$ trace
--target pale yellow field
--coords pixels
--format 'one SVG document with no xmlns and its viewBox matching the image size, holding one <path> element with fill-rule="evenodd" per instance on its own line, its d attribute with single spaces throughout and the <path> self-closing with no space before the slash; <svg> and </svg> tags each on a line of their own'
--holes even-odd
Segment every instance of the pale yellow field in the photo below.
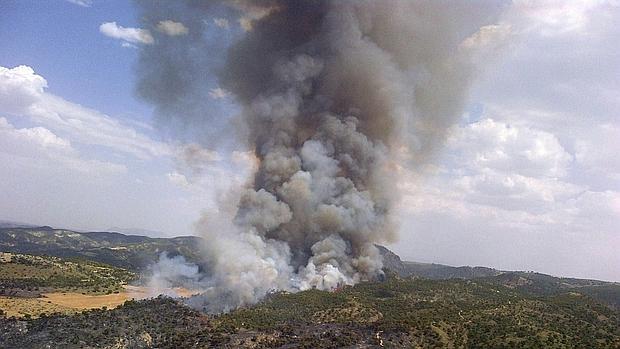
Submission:
<svg viewBox="0 0 620 349">
<path fill-rule="evenodd" d="M 75 313 L 77 310 L 49 302 L 41 298 L 27 298 L 5 297 L 0 297 L 0 307 L 5 313 L 7 317 L 15 316 L 16 317 L 23 317 L 28 314 L 34 317 L 38 317 L 42 313 L 50 314 L 55 312 L 66 314 Z"/>
<path fill-rule="evenodd" d="M 122 304 L 127 300 L 135 298 L 133 295 L 126 292 L 116 294 L 102 295 L 84 295 L 80 293 L 45 293 L 43 298 L 37 298 L 42 301 L 49 301 L 53 304 L 64 307 L 78 310 L 99 308 L 106 307 L 110 309 Z"/>
<path fill-rule="evenodd" d="M 79 312 L 83 310 L 93 309 L 105 307 L 108 309 L 112 309 L 131 299 L 142 299 L 154 296 L 148 288 L 139 286 L 124 286 L 125 290 L 117 294 L 99 295 L 85 295 L 80 293 L 66 292 L 43 293 L 44 297 L 36 298 L 0 297 L 0 308 L 9 316 L 22 317 L 29 313 L 32 317 L 37 317 L 42 313 L 50 314 L 56 312 L 67 314 Z M 181 288 L 175 288 L 171 290 L 179 296 L 188 297 L 199 292 Z"/>
</svg>

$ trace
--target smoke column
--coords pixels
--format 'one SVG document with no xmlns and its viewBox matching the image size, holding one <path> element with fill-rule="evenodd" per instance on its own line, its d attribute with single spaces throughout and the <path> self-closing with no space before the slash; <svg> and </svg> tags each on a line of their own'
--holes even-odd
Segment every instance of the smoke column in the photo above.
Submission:
<svg viewBox="0 0 620 349">
<path fill-rule="evenodd" d="M 204 217 L 198 227 L 207 240 L 204 256 L 210 267 L 209 290 L 191 302 L 215 313 L 255 302 L 271 290 L 331 289 L 382 276 L 382 259 L 374 244 L 395 241 L 395 227 L 391 209 L 398 197 L 395 176 L 401 166 L 421 164 L 441 142 L 447 128 L 460 116 L 468 87 L 476 69 L 471 59 L 503 8 L 499 2 L 427 1 L 311 1 L 266 1 L 230 1 L 140 2 L 145 27 L 155 32 L 155 44 L 142 48 L 138 74 L 138 94 L 154 104 L 160 120 L 201 132 L 207 147 L 230 139 L 233 124 L 237 140 L 253 152 L 257 162 L 255 174 L 249 187 L 238 191 L 234 201 L 224 199 L 218 215 Z M 240 117 L 231 122 L 212 116 L 205 106 L 207 87 L 214 75 L 222 88 L 230 92 L 242 110 Z M 220 59 L 215 53 L 224 49 L 204 37 L 214 13 L 234 23 L 241 22 L 245 30 Z M 181 23 L 188 28 L 187 35 L 171 37 L 157 32 L 157 23 L 168 20 Z"/>
</svg>

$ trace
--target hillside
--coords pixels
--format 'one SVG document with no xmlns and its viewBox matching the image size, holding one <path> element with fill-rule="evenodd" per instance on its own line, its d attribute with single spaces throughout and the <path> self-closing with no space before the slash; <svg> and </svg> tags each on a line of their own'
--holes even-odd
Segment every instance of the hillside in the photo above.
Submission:
<svg viewBox="0 0 620 349">
<path fill-rule="evenodd" d="M 181 255 L 191 262 L 198 264 L 203 271 L 208 269 L 200 257 L 200 245 L 206 243 L 199 237 L 155 238 L 111 232 L 79 232 L 63 229 L 56 229 L 49 227 L 27 228 L 0 228 L 0 251 L 29 254 L 54 256 L 68 258 L 82 258 L 141 273 L 151 264 L 157 261 L 161 252 L 167 252 L 170 256 Z M 385 268 L 402 277 L 411 277 L 435 280 L 464 279 L 476 279 L 483 278 L 488 282 L 513 288 L 534 294 L 554 295 L 571 290 L 590 295 L 616 309 L 620 309 L 620 284 L 591 280 L 568 278 L 560 278 L 538 273 L 515 271 L 502 271 L 487 267 L 453 266 L 402 261 L 400 257 L 383 246 L 377 246 L 383 256 Z"/>
<path fill-rule="evenodd" d="M 72 314 L 86 309 L 97 308 L 104 306 L 111 307 L 121 304 L 126 300 L 138 296 L 133 287 L 130 295 L 127 289 L 129 283 L 137 279 L 138 275 L 128 270 L 81 258 L 64 259 L 57 257 L 42 255 L 29 255 L 4 252 L 0 252 L 0 315 L 33 318 L 52 313 Z"/>
<path fill-rule="evenodd" d="M 567 292 L 577 292 L 591 297 L 616 310 L 620 310 L 620 284 L 595 280 L 556 277 L 540 273 L 519 271 L 502 271 L 486 267 L 478 267 L 462 266 L 458 267 L 436 264 L 402 261 L 399 256 L 383 246 L 378 246 L 383 256 L 385 268 L 404 278 L 410 277 L 434 280 L 449 280 L 453 279 L 478 280 L 518 290 L 527 294 L 548 296 L 561 294 Z"/>
<path fill-rule="evenodd" d="M 429 279 L 437 280 L 454 279 L 452 278 L 468 279 L 500 275 L 502 271 L 486 267 L 476 267 L 464 266 L 456 267 L 439 264 L 423 263 L 416 262 L 402 261 L 400 257 L 385 247 L 381 246 L 377 246 L 383 256 L 384 265 L 386 268 L 395 272 L 401 277 L 419 277 Z"/>
<path fill-rule="evenodd" d="M 92 261 L 81 259 L 64 259 L 48 256 L 39 256 L 0 252 L 0 295 L 9 296 L 22 296 L 29 297 L 38 296 L 41 292 L 62 291 L 69 291 L 89 293 L 111 293 L 120 291 L 123 285 L 135 279 L 137 275 L 129 271 Z"/>
<path fill-rule="evenodd" d="M 40 255 L 48 255 L 66 258 L 84 258 L 106 264 L 135 271 L 141 271 L 157 260 L 162 252 L 167 252 L 170 256 L 183 255 L 187 260 L 200 264 L 199 247 L 202 241 L 199 237 L 152 238 L 144 236 L 127 235 L 111 232 L 78 232 L 62 229 L 55 229 L 50 227 L 26 228 L 21 228 L 0 228 L 0 251 L 18 253 Z"/>
<path fill-rule="evenodd" d="M 30 254 L 46 254 L 61 257 L 82 257 L 120 267 L 136 270 L 141 270 L 158 259 L 159 253 L 166 251 L 170 256 L 183 255 L 189 262 L 200 263 L 199 248 L 204 241 L 198 237 L 153 238 L 139 235 L 128 235 L 115 232 L 79 232 L 63 229 L 56 229 L 49 227 L 12 227 L 8 228 L 0 228 L 0 251 Z M 438 264 L 430 264 L 402 261 L 399 256 L 383 246 L 377 246 L 383 256 L 385 267 L 403 277 L 416 276 L 430 279 L 471 278 L 493 276 L 503 273 L 492 268 L 480 267 L 455 267 Z"/>
<path fill-rule="evenodd" d="M 285 292 L 273 293 L 259 304 L 216 316 L 203 313 L 184 304 L 193 304 L 192 298 L 177 300 L 162 298 L 127 302 L 122 306 L 109 310 L 87 310 L 68 307 L 66 302 L 84 294 L 113 292 L 157 259 L 161 252 L 184 255 L 190 261 L 199 262 L 199 244 L 205 242 L 196 237 L 154 238 L 105 232 L 80 232 L 46 227 L 34 228 L 0 228 L 0 248 L 1 252 L 0 289 L 12 291 L 8 297 L 0 295 L 1 307 L 7 311 L 0 319 L 0 348 L 98 347 L 109 348 L 176 348 L 181 347 L 270 348 L 399 347 L 476 348 L 546 347 L 553 348 L 620 348 L 620 284 L 600 281 L 555 277 L 533 272 L 503 271 L 482 267 L 456 267 L 403 261 L 386 247 L 378 246 L 383 256 L 387 279 L 382 282 L 366 282 L 331 292 L 312 290 L 291 294 Z M 116 306 L 131 297 L 122 293 L 107 308 Z M 42 293 L 51 290 L 70 292 L 58 294 Z"/>
<path fill-rule="evenodd" d="M 217 316 L 210 316 L 191 309 L 174 300 L 166 298 L 127 302 L 124 306 L 108 311 L 95 310 L 72 316 L 57 315 L 24 321 L 8 319 L 0 320 L 0 347 L 13 348 L 80 347 L 127 348 L 205 348 L 209 347 L 238 348 L 332 348 L 340 347 L 373 348 L 387 347 L 456 348 L 620 348 L 620 322 L 618 313 L 582 295 L 570 293 L 551 296 L 535 296 L 510 288 L 483 281 L 402 279 L 392 275 L 385 282 L 360 284 L 333 292 L 310 290 L 294 294 L 282 293 L 273 294 L 258 305 Z"/>
</svg>

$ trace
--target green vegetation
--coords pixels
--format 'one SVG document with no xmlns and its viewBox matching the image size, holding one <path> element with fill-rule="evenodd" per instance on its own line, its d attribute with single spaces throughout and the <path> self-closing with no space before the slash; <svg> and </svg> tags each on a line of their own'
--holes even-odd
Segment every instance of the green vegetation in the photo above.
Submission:
<svg viewBox="0 0 620 349">
<path fill-rule="evenodd" d="M 81 259 L 65 259 L 49 256 L 37 256 L 0 252 L 0 295 L 11 296 L 36 296 L 42 292 L 62 291 L 69 292 L 77 292 L 93 294 L 107 294 L 121 291 L 123 285 L 135 279 L 136 275 L 129 271 L 92 261 Z"/>
<path fill-rule="evenodd" d="M 142 236 L 133 236 L 110 232 L 78 232 L 47 227 L 37 228 L 0 228 L 0 251 L 36 255 L 47 255 L 65 258 L 75 258 L 86 259 L 134 271 L 143 271 L 151 264 L 157 260 L 162 252 L 166 252 L 171 256 L 182 255 L 190 262 L 201 263 L 199 247 L 202 240 L 197 237 L 153 238 Z"/>
<path fill-rule="evenodd" d="M 208 343 L 210 326 L 208 317 L 182 305 L 171 299 L 161 297 L 145 301 L 127 301 L 124 305 L 112 310 L 95 309 L 71 316 L 56 314 L 26 321 L 10 319 L 0 319 L 0 348 L 81 348 L 86 347 L 109 348 L 186 348 L 197 337 L 199 341 L 206 338 Z"/>
<path fill-rule="evenodd" d="M 549 296 L 536 296 L 503 286 L 484 281 L 449 280 L 444 281 L 401 279 L 392 276 L 387 282 L 364 283 L 332 293 L 313 290 L 294 294 L 276 294 L 257 306 L 232 312 L 217 319 L 218 326 L 225 328 L 242 328 L 261 331 L 280 331 L 290 325 L 312 327 L 328 323 L 337 325 L 352 324 L 359 327 L 357 331 L 368 334 L 381 333 L 386 346 L 454 347 L 533 348 L 612 348 L 620 346 L 620 314 L 588 297 L 574 293 Z M 314 346 L 321 341 L 313 342 L 308 339 Z"/>
<path fill-rule="evenodd" d="M 353 346 L 400 348 L 404 347 L 437 348 L 620 348 L 620 314 L 586 296 L 575 293 L 536 296 L 486 281 L 401 279 L 392 275 L 386 282 L 363 283 L 331 292 L 312 290 L 296 293 L 274 293 L 257 305 L 218 316 L 210 316 L 193 310 L 172 299 L 162 297 L 143 301 L 128 301 L 122 306 L 109 311 L 97 310 L 84 312 L 74 316 L 56 315 L 22 321 L 8 319 L 0 320 L 0 330 L 6 334 L 0 341 L 0 347 L 72 347 L 133 347 L 182 348 L 186 347 L 261 348 L 331 348 Z"/>
<path fill-rule="evenodd" d="M 178 301 L 167 298 L 128 302 L 112 310 L 92 310 L 73 315 L 58 306 L 41 308 L 39 304 L 23 303 L 23 311 L 0 312 L 0 348 L 76 348 L 80 347 L 183 348 L 187 347 L 204 348 L 334 348 L 338 347 L 437 348 L 620 348 L 620 284 L 599 281 L 562 278 L 531 272 L 511 272 L 479 267 L 461 267 L 405 262 L 385 248 L 380 248 L 386 268 L 392 271 L 384 282 L 367 282 L 330 292 L 312 290 L 296 293 L 279 292 L 271 294 L 259 304 L 217 316 L 212 316 L 190 309 Z M 81 233 L 42 227 L 0 229 L 0 250 L 12 253 L 0 253 L 0 293 L 14 297 L 0 297 L 4 301 L 39 301 L 40 293 L 60 290 L 93 294 L 118 292 L 120 285 L 134 279 L 136 271 L 143 271 L 164 251 L 172 255 L 182 254 L 189 261 L 199 263 L 199 238 L 189 237 L 160 239 L 111 233 Z M 14 318 L 18 312 L 23 318 Z"/>
</svg>

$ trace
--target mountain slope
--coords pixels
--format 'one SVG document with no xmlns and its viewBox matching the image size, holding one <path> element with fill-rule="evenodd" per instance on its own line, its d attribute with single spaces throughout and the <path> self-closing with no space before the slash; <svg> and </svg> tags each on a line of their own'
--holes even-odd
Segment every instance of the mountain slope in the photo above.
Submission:
<svg viewBox="0 0 620 349">
<path fill-rule="evenodd" d="M 48 256 L 39 256 L 0 252 L 0 296 L 39 297 L 42 292 L 68 292 L 109 293 L 121 291 L 123 285 L 135 279 L 136 275 L 126 270 L 83 259 L 65 259 Z"/>
<path fill-rule="evenodd" d="M 388 269 L 394 271 L 401 277 L 419 277 L 428 279 L 439 280 L 450 279 L 454 278 L 467 279 L 492 276 L 500 275 L 502 272 L 493 268 L 464 266 L 458 267 L 436 264 L 414 262 L 402 261 L 400 257 L 385 247 L 377 245 L 383 257 L 384 266 Z"/>
<path fill-rule="evenodd" d="M 79 232 L 48 227 L 36 228 L 0 228 L 0 252 L 7 252 L 64 257 L 79 257 L 135 271 L 142 271 L 157 260 L 163 251 L 171 256 L 182 255 L 189 261 L 198 264 L 203 271 L 208 269 L 200 255 L 200 245 L 207 242 L 198 237 L 152 238 L 145 236 L 129 235 L 113 232 Z M 593 297 L 616 309 L 620 309 L 620 284 L 591 280 L 568 278 L 560 278 L 538 273 L 515 271 L 502 271 L 487 267 L 453 266 L 402 261 L 399 256 L 383 246 L 377 246 L 382 254 L 385 268 L 401 277 L 411 277 L 435 280 L 462 279 L 483 279 L 488 282 L 519 290 L 534 295 L 555 295 L 567 292 L 575 292 Z"/>
<path fill-rule="evenodd" d="M 54 316 L 24 321 L 0 319 L 0 347 L 14 348 L 119 347 L 142 348 L 378 348 L 613 348 L 620 347 L 620 314 L 583 296 L 567 294 L 553 296 L 535 297 L 517 290 L 487 282 L 457 279 L 445 280 L 403 279 L 391 275 L 383 282 L 365 282 L 333 292 L 310 290 L 297 293 L 274 293 L 259 304 L 217 316 L 207 315 L 190 309 L 176 301 L 165 298 L 129 302 L 111 311 L 96 310 L 73 316 Z"/>
<path fill-rule="evenodd" d="M 411 277 L 435 280 L 463 279 L 468 280 L 480 280 L 518 290 L 533 296 L 546 296 L 557 295 L 568 292 L 577 293 L 589 296 L 616 310 L 620 309 L 620 284 L 595 280 L 556 277 L 540 273 L 517 271 L 502 271 L 491 268 L 466 266 L 456 267 L 444 265 L 402 261 L 399 256 L 383 246 L 377 246 L 382 254 L 385 268 L 394 272 L 401 277 Z"/>
<path fill-rule="evenodd" d="M 99 347 L 165 348 L 188 347 L 258 348 L 409 347 L 470 348 L 490 347 L 620 348 L 620 285 L 601 281 L 554 277 L 540 273 L 503 271 L 481 267 L 454 267 L 442 265 L 405 262 L 387 248 L 380 246 L 387 277 L 383 282 L 362 282 L 352 287 L 346 286 L 333 292 L 310 290 L 296 293 L 278 292 L 271 294 L 257 305 L 214 316 L 190 309 L 178 301 L 162 298 L 136 302 L 132 301 L 114 310 L 94 310 L 71 316 L 58 314 L 32 319 L 13 319 L 0 316 L 0 348 Z M 183 255 L 190 261 L 200 262 L 199 245 L 207 242 L 195 237 L 163 239 L 106 232 L 83 233 L 67 230 L 42 227 L 0 229 L 0 251 L 44 255 L 79 257 L 140 271 L 157 259 L 160 252 Z M 70 268 L 51 257 L 50 262 L 56 267 Z"/>
<path fill-rule="evenodd" d="M 161 253 L 165 252 L 172 256 L 177 255 L 182 255 L 190 261 L 200 263 L 199 250 L 202 239 L 195 237 L 155 238 L 143 236 L 125 235 L 120 233 L 108 232 L 78 232 L 62 229 L 56 229 L 49 227 L 39 227 L 37 228 L 6 228 L 0 229 L 0 251 L 29 254 L 43 254 L 61 257 L 80 257 L 107 264 L 136 271 L 142 270 L 157 260 Z"/>
</svg>

